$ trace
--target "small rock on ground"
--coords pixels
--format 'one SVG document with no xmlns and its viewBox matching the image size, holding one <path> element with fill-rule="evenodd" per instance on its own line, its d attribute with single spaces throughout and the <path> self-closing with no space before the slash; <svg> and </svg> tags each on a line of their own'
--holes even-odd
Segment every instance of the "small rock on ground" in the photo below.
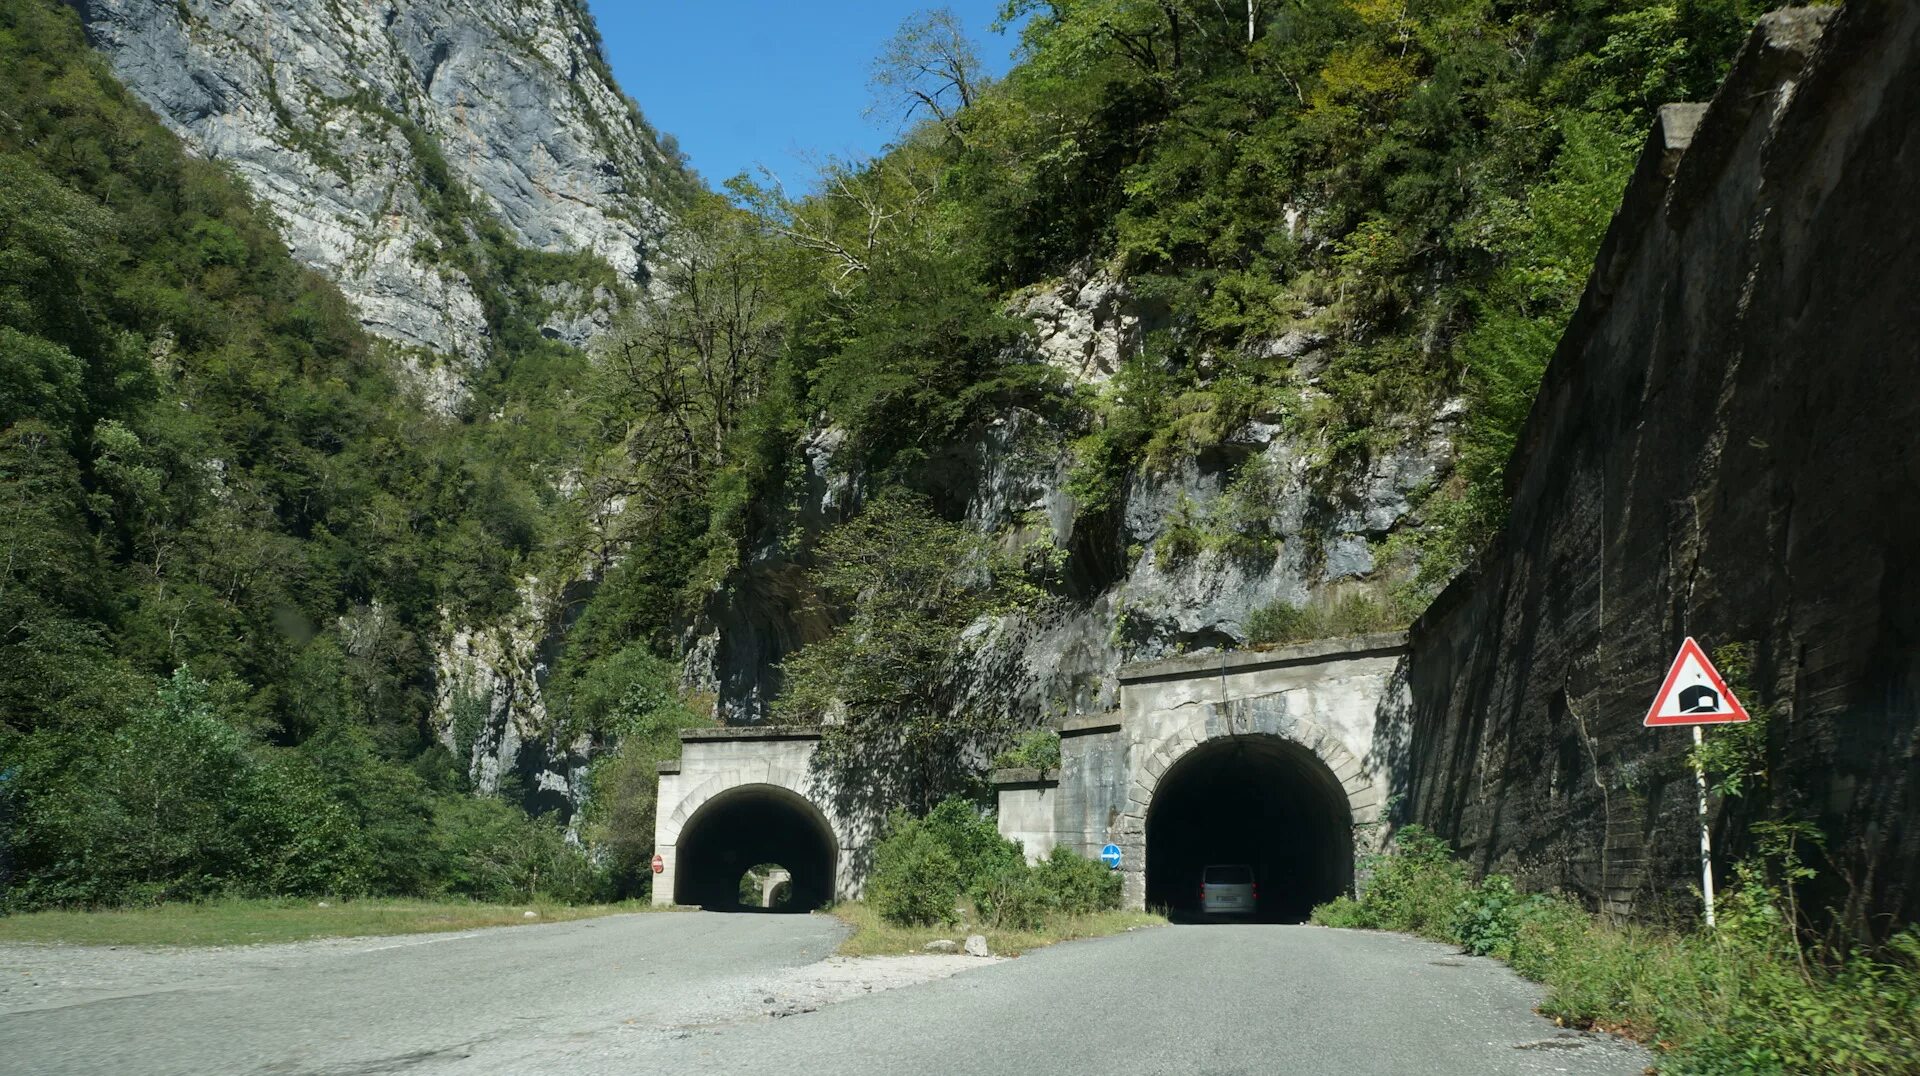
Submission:
<svg viewBox="0 0 1920 1076">
<path fill-rule="evenodd" d="M 987 957 L 991 956 L 985 936 L 977 934 L 967 936 L 964 948 L 967 955 L 975 957 Z"/>
</svg>

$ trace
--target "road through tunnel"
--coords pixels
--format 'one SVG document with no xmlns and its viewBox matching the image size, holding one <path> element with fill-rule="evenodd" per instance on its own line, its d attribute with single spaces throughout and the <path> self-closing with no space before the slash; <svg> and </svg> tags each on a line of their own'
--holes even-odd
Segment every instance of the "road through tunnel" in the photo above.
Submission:
<svg viewBox="0 0 1920 1076">
<path fill-rule="evenodd" d="M 756 865 L 777 863 L 791 873 L 787 898 L 779 910 L 805 913 L 833 900 L 839 848 L 831 827 L 823 813 L 804 797 L 779 786 L 758 784 L 735 787 L 712 798 L 690 817 L 677 842 L 674 903 L 729 910 L 745 906 L 741 898 L 741 876 Z"/>
<path fill-rule="evenodd" d="M 1351 813 L 1344 789 L 1327 766 L 1308 749 L 1276 735 L 1243 735 L 1213 739 L 1192 749 L 1165 772 L 1155 789 L 1146 819 L 1146 898 L 1148 907 L 1163 907 L 1179 918 L 1199 917 L 1201 872 L 1209 865 L 1244 864 L 1252 867 L 1258 890 L 1258 918 L 1267 921 L 1301 921 L 1316 906 L 1350 889 L 1353 871 Z"/>
</svg>

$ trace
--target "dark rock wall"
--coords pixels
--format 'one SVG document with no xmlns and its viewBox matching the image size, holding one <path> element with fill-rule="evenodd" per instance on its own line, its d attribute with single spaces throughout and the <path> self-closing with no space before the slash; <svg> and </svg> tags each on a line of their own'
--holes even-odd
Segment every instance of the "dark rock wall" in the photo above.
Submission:
<svg viewBox="0 0 1920 1076">
<path fill-rule="evenodd" d="M 1916 758 L 1916 688 L 1920 683 L 1920 4 L 1856 0 L 1845 8 L 1775 13 L 1760 25 L 1712 106 L 1667 108 L 1604 245 L 1584 300 L 1551 366 L 1507 478 L 1515 499 L 1509 524 L 1477 574 L 1456 582 L 1413 629 L 1412 705 L 1395 819 L 1426 824 L 1452 840 L 1483 869 L 1512 872 L 1534 887 L 1565 889 L 1647 919 L 1694 913 L 1698 880 L 1696 807 L 1687 729 L 1643 730 L 1641 722 L 1679 641 L 1692 634 L 1708 649 L 1745 642 L 1754 655 L 1746 705 L 1771 710 L 1767 792 L 1713 803 L 1721 879 L 1751 847 L 1750 823 L 1765 816 L 1812 820 L 1830 837 L 1816 900 L 1837 905 L 1853 926 L 1920 920 L 1920 767 Z"/>
</svg>

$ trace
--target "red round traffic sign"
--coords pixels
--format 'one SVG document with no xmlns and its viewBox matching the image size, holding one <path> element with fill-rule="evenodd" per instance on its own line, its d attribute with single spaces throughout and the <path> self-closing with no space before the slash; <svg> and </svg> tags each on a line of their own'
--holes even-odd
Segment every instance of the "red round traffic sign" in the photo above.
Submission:
<svg viewBox="0 0 1920 1076">
<path fill-rule="evenodd" d="M 657 853 L 652 857 L 651 864 L 651 868 L 652 872 L 658 874 L 663 872 L 665 864 L 663 856 Z"/>
</svg>

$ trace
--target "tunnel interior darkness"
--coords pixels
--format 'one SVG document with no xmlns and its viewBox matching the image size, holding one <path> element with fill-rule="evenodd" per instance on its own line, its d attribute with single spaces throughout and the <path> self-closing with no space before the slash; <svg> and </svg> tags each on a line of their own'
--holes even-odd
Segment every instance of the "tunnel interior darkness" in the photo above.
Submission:
<svg viewBox="0 0 1920 1076">
<path fill-rule="evenodd" d="M 1275 736 L 1253 735 L 1215 739 L 1195 747 L 1167 770 L 1156 787 L 1146 820 L 1146 882 L 1148 907 L 1166 907 L 1175 917 L 1198 917 L 1201 873 L 1208 864 L 1247 864 L 1253 868 L 1259 899 L 1258 918 L 1267 921 L 1301 921 L 1314 906 L 1349 890 L 1353 872 L 1351 818 L 1346 794 L 1327 766 L 1302 746 Z"/>
<path fill-rule="evenodd" d="M 790 897 L 777 910 L 804 913 L 829 903 L 833 896 L 838 853 L 836 840 L 824 815 L 811 802 L 789 790 L 771 785 L 746 785 L 719 794 L 698 809 L 683 828 L 676 845 L 675 903 L 714 909 L 741 909 L 740 884 L 742 875 L 757 864 L 778 863 L 791 872 Z"/>
</svg>

